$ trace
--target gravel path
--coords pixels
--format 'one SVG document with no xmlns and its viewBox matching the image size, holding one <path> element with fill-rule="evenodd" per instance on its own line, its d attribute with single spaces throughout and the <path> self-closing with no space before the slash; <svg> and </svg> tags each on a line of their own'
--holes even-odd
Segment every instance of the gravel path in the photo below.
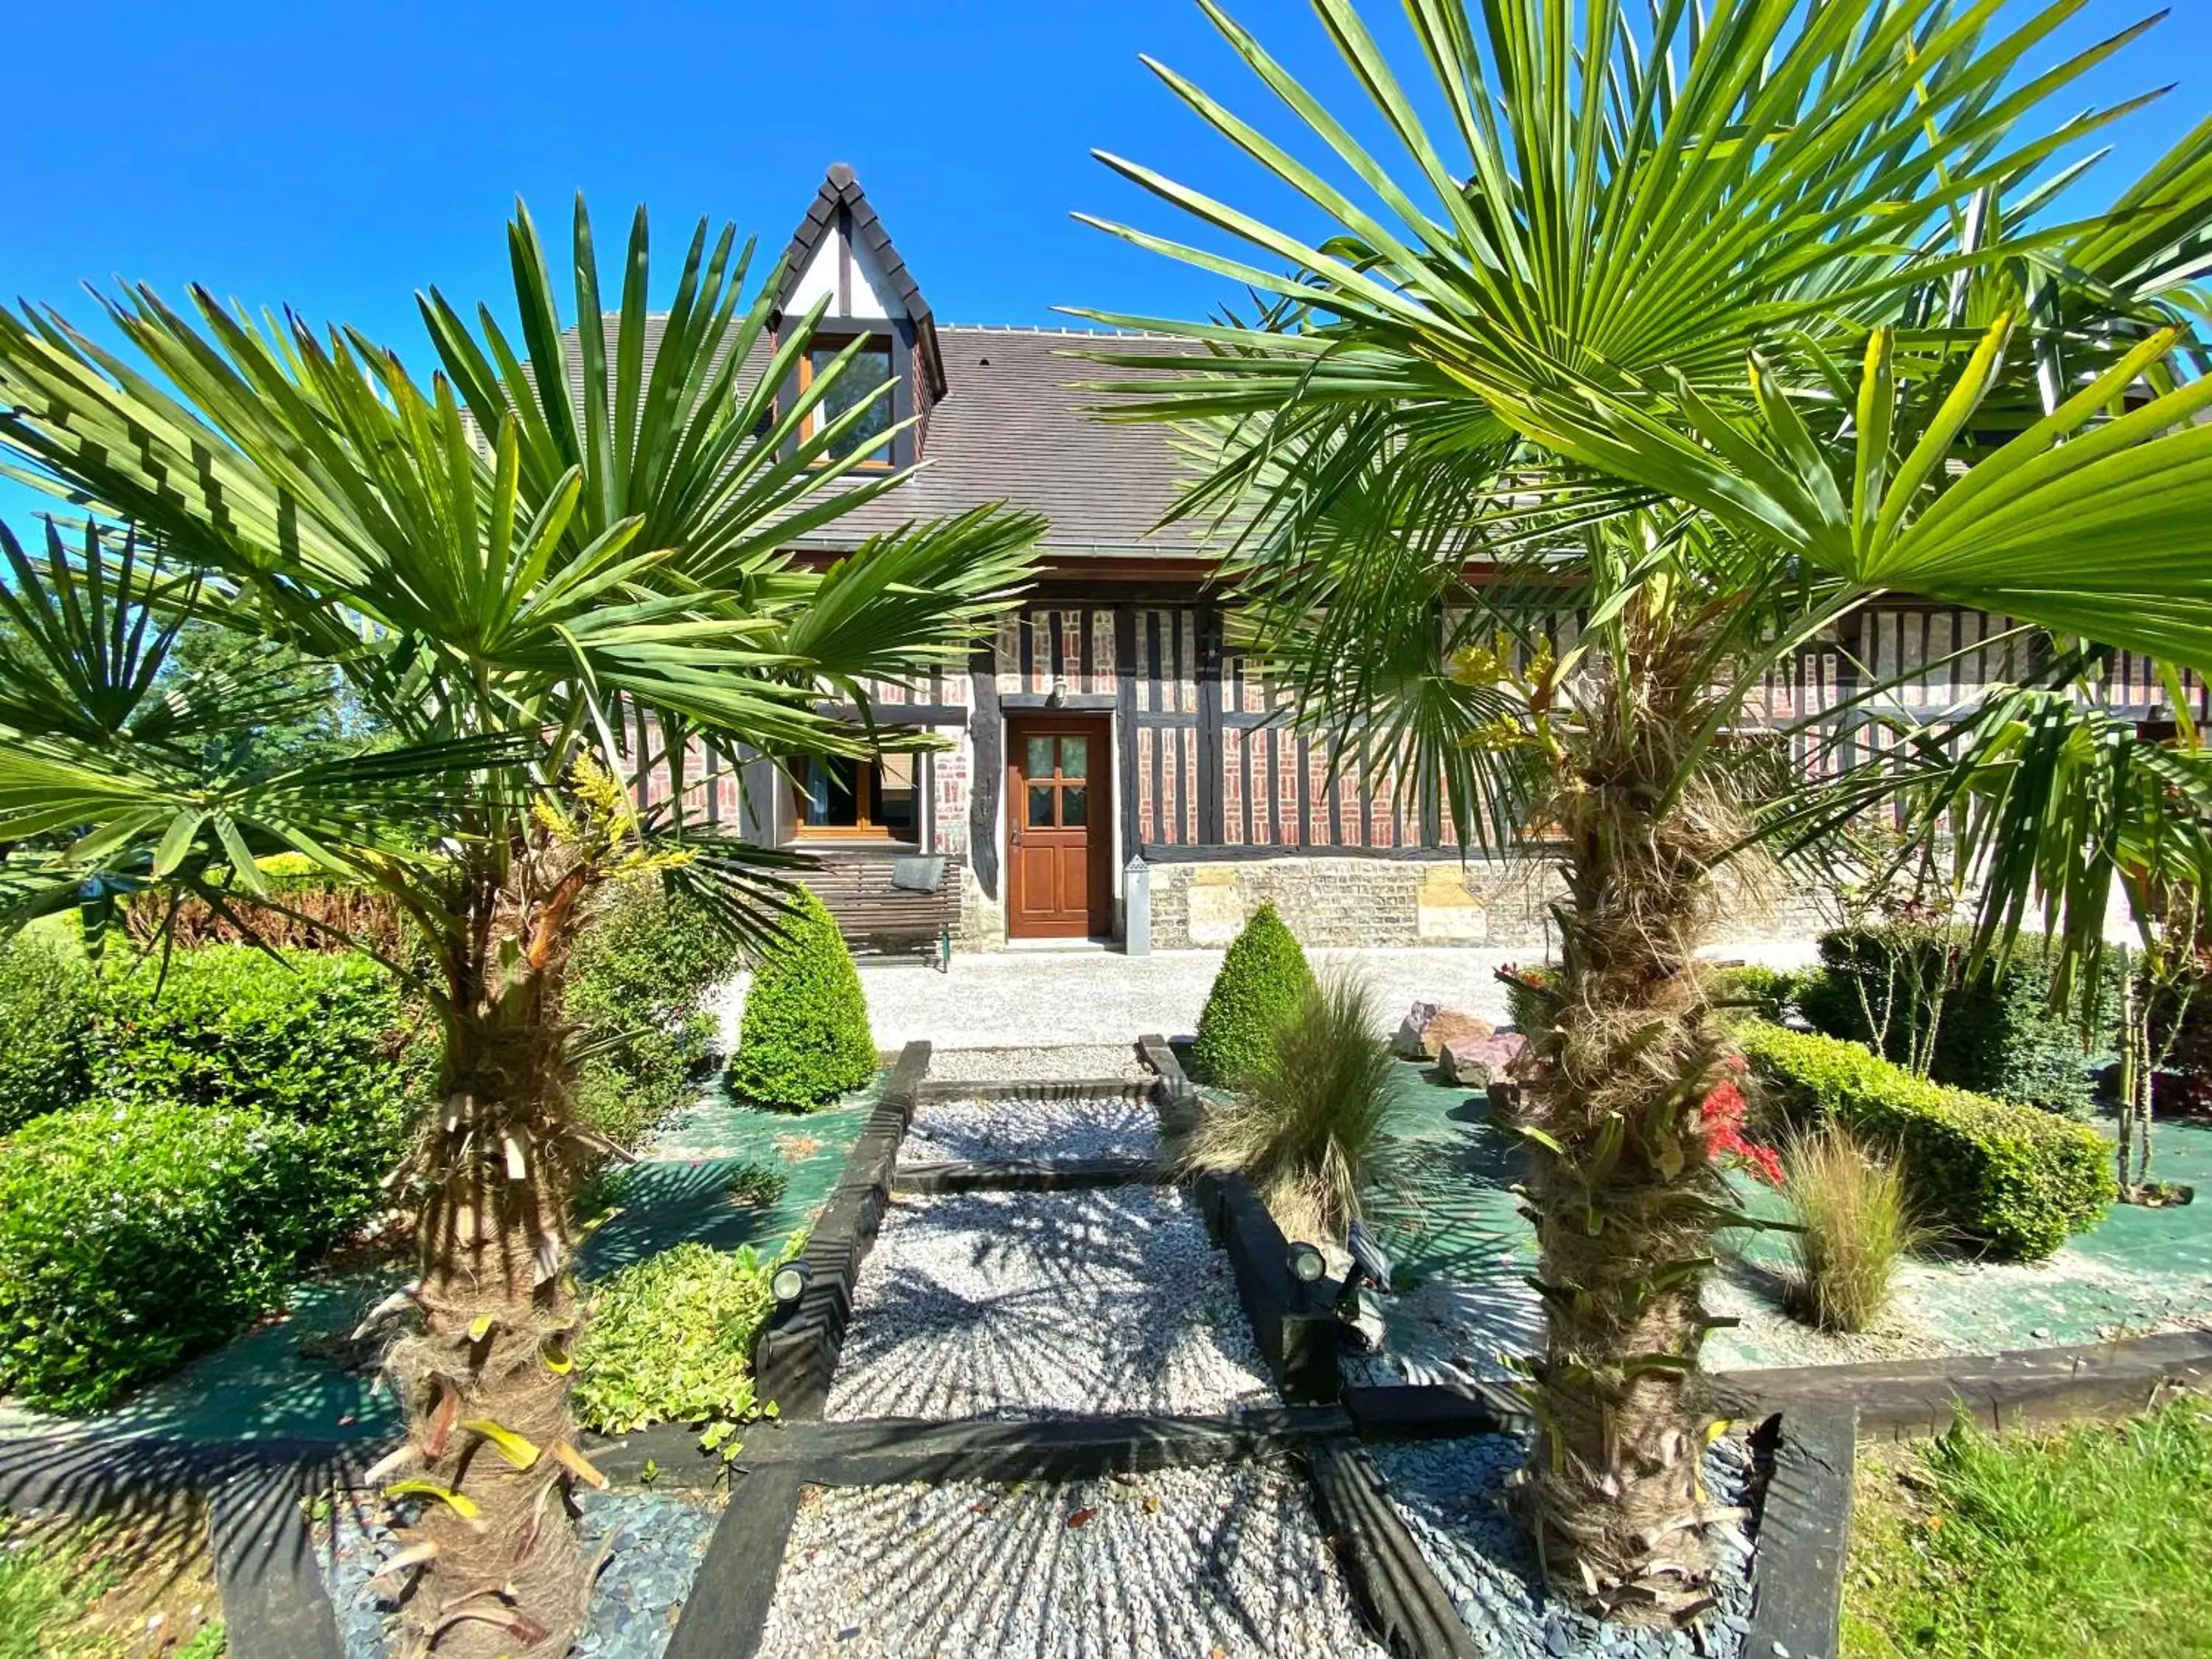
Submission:
<svg viewBox="0 0 2212 1659">
<path fill-rule="evenodd" d="M 1226 1256 L 1212 1249 L 1191 1202 L 1177 1189 L 1127 1187 L 1064 1193 L 987 1192 L 893 1199 L 855 1286 L 854 1315 L 825 1413 L 832 1420 L 879 1417 L 1043 1417 L 1145 1412 L 1199 1413 L 1278 1402 L 1241 1308 Z"/>
<path fill-rule="evenodd" d="M 1160 1150 L 1157 1108 L 1150 1102 L 1127 1099 L 1059 1100 L 994 1099 L 987 1100 L 935 1100 L 921 1102 L 900 1149 L 901 1164 L 949 1160 L 1054 1159 L 1158 1157 Z"/>
<path fill-rule="evenodd" d="M 1730 1522 L 1707 1528 L 1707 1540 L 1720 1566 L 1714 1588 L 1718 1604 L 1688 1631 L 1647 1631 L 1599 1623 L 1553 1599 L 1542 1588 L 1529 1545 L 1504 1509 L 1504 1480 L 1525 1460 L 1525 1443 L 1512 1436 L 1492 1435 L 1443 1442 L 1373 1446 L 1369 1452 L 1430 1566 L 1437 1573 L 1483 1653 L 1508 1659 L 1739 1659 L 1747 1626 L 1750 1546 L 1742 1526 Z M 1751 1474 L 1748 1451 L 1738 1438 L 1718 1441 L 1706 1455 L 1706 1487 L 1717 1504 L 1735 1506 L 1745 1502 Z"/>
<path fill-rule="evenodd" d="M 1239 1465 L 1071 1483 L 958 1483 L 809 1491 L 792 1535 L 759 1653 L 763 1659 L 918 1659 L 924 1655 L 1040 1659 L 1385 1659 L 1361 1626 L 1295 1472 L 1271 1465 Z"/>
<path fill-rule="evenodd" d="M 866 963 L 860 969 L 878 1048 L 891 1052 L 917 1038 L 948 1049 L 1012 1048 L 1030 1044 L 1123 1045 L 1140 1033 L 1192 1033 L 1224 954 L 1218 951 L 1167 951 L 1133 958 L 1114 951 L 1058 953 L 1003 951 L 960 954 L 945 974 L 906 964 Z M 1541 959 L 1540 948 L 1426 947 L 1316 951 L 1316 964 L 1340 962 L 1358 967 L 1374 985 L 1381 1031 L 1393 1032 L 1413 1001 L 1437 1000 L 1496 1022 L 1505 1018 L 1502 990 L 1492 975 L 1499 964 Z M 1798 967 L 1814 959 L 1811 942 L 1719 941 L 1706 955 Z M 745 981 L 740 975 L 709 998 L 729 1048 L 736 1044 Z"/>
<path fill-rule="evenodd" d="M 978 1048 L 933 1050 L 928 1075 L 932 1080 L 981 1081 L 1070 1080 L 1116 1078 L 1133 1081 L 1149 1079 L 1154 1073 L 1140 1060 L 1133 1042 L 1116 1044 L 1092 1043 L 1042 1047 Z"/>
<path fill-rule="evenodd" d="M 723 1495 L 693 1497 L 639 1492 L 600 1492 L 578 1488 L 581 1536 L 586 1562 L 595 1559 L 612 1534 L 612 1548 L 595 1584 L 587 1627 L 572 1652 L 580 1659 L 660 1659 L 725 1503 Z M 317 1528 L 317 1542 L 347 1659 L 384 1659 L 397 1649 L 396 1604 L 380 1598 L 368 1582 L 379 1564 L 397 1550 L 380 1500 L 339 1503 L 331 1521 Z"/>
</svg>

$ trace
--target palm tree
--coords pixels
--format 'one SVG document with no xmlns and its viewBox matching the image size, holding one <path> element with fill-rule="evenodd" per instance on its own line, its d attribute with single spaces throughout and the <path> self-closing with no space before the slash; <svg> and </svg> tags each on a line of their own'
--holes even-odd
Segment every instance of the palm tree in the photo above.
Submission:
<svg viewBox="0 0 2212 1659">
<path fill-rule="evenodd" d="M 2021 65 L 2085 0 L 2057 0 L 2003 27 L 1993 0 L 1406 0 L 1422 76 L 1402 79 L 1350 0 L 1313 4 L 1364 101 L 1334 112 L 1210 0 L 1200 4 L 1287 115 L 1280 137 L 1155 64 L 1183 104 L 1299 200 L 1306 230 L 1288 229 L 1116 156 L 1106 165 L 1202 226 L 1205 245 L 1094 221 L 1258 295 L 1260 312 L 1200 322 L 1085 311 L 1094 320 L 1180 337 L 1177 346 L 1105 345 L 1096 355 L 1140 372 L 1103 412 L 1178 423 L 1207 464 L 1177 510 L 1229 534 L 1245 639 L 1291 690 L 1291 717 L 1407 776 L 1436 776 L 1462 836 L 1501 842 L 1534 825 L 1558 869 L 1562 972 L 1528 1061 L 1527 1117 L 1547 1333 L 1525 1386 L 1541 1431 L 1518 1490 L 1553 1583 L 1601 1614 L 1647 1622 L 1690 1618 L 1708 1601 L 1698 1459 L 1713 1423 L 1697 1384 L 1714 1232 L 1741 1221 L 1713 1165 L 1702 1110 L 1726 1051 L 1695 957 L 1720 911 L 1713 871 L 1752 838 L 1757 697 L 1767 669 L 1827 626 L 1890 592 L 1984 609 L 2192 665 L 2212 662 L 2212 584 L 2201 528 L 2212 501 L 2212 394 L 2189 332 L 2212 214 L 2212 121 L 2198 128 L 2108 213 L 2048 224 L 2068 171 L 2051 159 L 2123 110 L 2038 125 L 2042 102 L 2141 31 L 2129 30 L 2030 77 Z"/>
<path fill-rule="evenodd" d="M 151 369 L 100 347 L 52 313 L 0 313 L 0 434 L 24 475 L 133 530 L 49 531 L 43 560 L 9 542 L 10 641 L 0 665 L 0 843 L 9 920 L 82 902 L 97 926 L 113 895 L 150 886 L 245 917 L 270 906 L 256 860 L 287 850 L 389 897 L 422 947 L 386 957 L 435 1010 L 445 1042 L 439 1089 L 408 1172 L 419 1195 L 419 1277 L 402 1298 L 415 1323 L 388 1355 L 410 1432 L 384 1470 L 423 1508 L 389 1575 L 420 1574 L 405 1613 L 417 1645 L 443 1654 L 565 1653 L 589 1592 L 565 1489 L 600 1477 L 576 1449 L 568 1376 L 580 1316 L 570 1272 L 570 1198 L 580 1172 L 606 1150 L 568 1115 L 577 1060 L 562 1012 L 562 968 L 600 890 L 620 875 L 653 870 L 697 893 L 739 933 L 771 918 L 793 861 L 687 819 L 679 799 L 641 816 L 615 779 L 631 731 L 678 775 L 691 733 L 775 755 L 866 753 L 866 732 L 821 713 L 825 686 L 866 710 L 872 687 L 957 660 L 1027 581 L 1037 520 L 990 508 L 872 538 L 827 570 L 798 561 L 787 546 L 896 484 L 841 442 L 872 401 L 827 402 L 851 355 L 792 399 L 781 395 L 819 311 L 770 336 L 771 280 L 749 293 L 732 233 L 692 238 L 668 313 L 648 322 L 647 223 L 635 221 L 620 302 L 605 325 L 582 204 L 575 216 L 576 333 L 564 336 L 536 230 L 525 213 L 510 226 L 522 349 L 483 311 L 473 326 L 435 293 L 423 305 L 447 371 L 422 387 L 393 355 L 349 331 L 234 314 L 198 289 L 188 316 L 139 288 L 107 302 L 108 317 Z M 208 627 L 270 641 L 333 668 L 385 735 L 365 754 L 261 764 L 206 738 L 262 715 L 258 686 L 218 665 L 163 675 L 180 629 Z"/>
</svg>

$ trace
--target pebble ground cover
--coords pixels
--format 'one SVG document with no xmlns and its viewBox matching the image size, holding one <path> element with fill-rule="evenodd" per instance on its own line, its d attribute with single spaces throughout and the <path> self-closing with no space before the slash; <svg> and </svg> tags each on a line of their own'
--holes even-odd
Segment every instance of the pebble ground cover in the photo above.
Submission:
<svg viewBox="0 0 2212 1659">
<path fill-rule="evenodd" d="M 579 1490 L 584 1559 L 588 1562 L 608 1552 L 594 1586 L 586 1627 L 574 1651 L 579 1659 L 659 1659 L 691 1587 L 725 1501 L 720 1494 Z M 369 1583 L 371 1577 L 397 1547 L 384 1503 L 342 1503 L 315 1528 L 347 1659 L 384 1659 L 397 1649 L 397 1605 Z"/>
<path fill-rule="evenodd" d="M 1002 1659 L 1385 1659 L 1361 1626 L 1314 1518 L 1302 1474 L 1283 1465 L 1240 1464 L 1078 1482 L 936 1484 L 810 1491 L 793 1530 L 761 1650 L 762 1659 L 912 1659 L 920 1655 L 992 1655 Z"/>
<path fill-rule="evenodd" d="M 1706 1542 L 1717 1568 L 1713 1585 L 1717 1604 L 1689 1629 L 1661 1631 L 1600 1623 L 1553 1598 L 1543 1586 L 1533 1550 L 1505 1507 L 1506 1480 L 1527 1459 L 1527 1445 L 1517 1437 L 1488 1434 L 1443 1442 L 1377 1446 L 1370 1450 L 1390 1498 L 1481 1651 L 1504 1659 L 1737 1659 L 1749 1624 L 1751 1538 L 1742 1519 L 1733 1517 L 1705 1528 Z M 1753 1469 L 1742 1441 L 1728 1437 L 1708 1450 L 1704 1474 L 1707 1492 L 1717 1507 L 1740 1511 L 1747 1503 Z"/>
<path fill-rule="evenodd" d="M 1178 1189 L 1123 1187 L 1063 1193 L 983 1192 L 894 1198 L 854 1288 L 854 1315 L 825 1413 L 832 1419 L 881 1417 L 1048 1416 L 1140 1412 L 1217 1413 L 1278 1401 L 1245 1320 L 1225 1255 L 1212 1248 L 1190 1199 Z"/>
</svg>

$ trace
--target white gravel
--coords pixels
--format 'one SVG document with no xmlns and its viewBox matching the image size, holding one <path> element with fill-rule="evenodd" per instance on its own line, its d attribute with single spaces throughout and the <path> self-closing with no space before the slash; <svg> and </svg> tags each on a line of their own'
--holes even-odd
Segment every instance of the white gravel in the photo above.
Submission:
<svg viewBox="0 0 2212 1659">
<path fill-rule="evenodd" d="M 762 1659 L 919 1659 L 919 1656 L 992 1656 L 1003 1659 L 1384 1659 L 1384 1651 L 1364 1631 L 1310 1510 L 1304 1482 L 1288 1469 L 1265 1464 L 1184 1469 L 1083 1482 L 916 1485 L 860 1489 L 811 1489 L 801 1504 L 759 1650 Z"/>
<path fill-rule="evenodd" d="M 1178 1189 L 1123 1187 L 1066 1193 L 985 1192 L 893 1199 L 855 1285 L 854 1314 L 825 1413 L 832 1420 L 873 1418 L 1050 1417 L 1128 1413 L 1209 1413 L 1279 1403 L 1243 1312 L 1226 1256 L 1212 1249 L 1192 1204 Z"/>
<path fill-rule="evenodd" d="M 933 1080 L 979 1081 L 1075 1080 L 1116 1078 L 1131 1081 L 1145 1081 L 1155 1074 L 1141 1061 L 1133 1041 L 1119 1044 L 1078 1044 L 1040 1047 L 981 1048 L 933 1050 L 928 1075 Z"/>
<path fill-rule="evenodd" d="M 1157 1109 L 1149 1099 L 1016 1099 L 929 1100 L 921 1103 L 899 1152 L 902 1164 L 948 1160 L 1064 1159 L 1109 1158 L 1156 1158 L 1161 1153 Z"/>
</svg>

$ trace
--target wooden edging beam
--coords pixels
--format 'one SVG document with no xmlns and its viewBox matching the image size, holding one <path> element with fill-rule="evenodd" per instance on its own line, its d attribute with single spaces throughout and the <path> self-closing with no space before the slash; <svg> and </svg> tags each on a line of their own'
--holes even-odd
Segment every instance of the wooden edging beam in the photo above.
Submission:
<svg viewBox="0 0 2212 1659">
<path fill-rule="evenodd" d="M 1156 1159 L 1122 1158 L 1087 1158 L 933 1162 L 903 1165 L 894 1170 L 893 1185 L 895 1191 L 936 1194 L 987 1190 L 1042 1192 L 1068 1191 L 1131 1185 L 1170 1185 L 1176 1178 L 1172 1169 Z"/>
<path fill-rule="evenodd" d="M 916 1097 L 921 1100 L 1123 1101 L 1145 1102 L 1154 1098 L 1155 1079 L 1116 1078 L 1036 1080 L 1009 1079 L 963 1080 L 944 1078 L 922 1084 Z"/>
<path fill-rule="evenodd" d="M 1745 1419 L 1783 1412 L 1854 1412 L 1862 1439 L 1906 1439 L 1943 1433 L 1962 1418 L 1989 1431 L 2094 1418 L 2135 1414 L 2175 1390 L 2212 1391 L 2212 1329 L 2115 1340 L 2107 1343 L 2008 1352 L 1993 1356 L 1941 1356 L 1906 1361 L 1717 1372 L 1711 1380 L 1723 1410 Z"/>
<path fill-rule="evenodd" d="M 787 1418 L 800 1421 L 820 1417 L 851 1315 L 853 1291 L 861 1266 L 872 1245 L 889 1199 L 899 1147 L 913 1115 L 932 1052 L 929 1042 L 907 1043 L 881 1099 L 854 1144 L 839 1182 L 811 1231 L 801 1256 L 811 1278 L 798 1302 L 778 1309 L 761 1334 L 755 1350 L 755 1394 Z"/>
<path fill-rule="evenodd" d="M 1334 1547 L 1362 1613 L 1395 1659 L 1478 1659 L 1480 1652 L 1445 1588 L 1423 1556 L 1407 1525 L 1389 1500 L 1382 1480 L 1356 1437 L 1349 1434 L 1317 1440 L 1308 1450 L 1317 1517 Z"/>
<path fill-rule="evenodd" d="M 1753 1436 L 1768 1464 L 1767 1480 L 1757 1500 L 1753 1550 L 1750 1565 L 1751 1606 L 1743 1651 L 1747 1656 L 1790 1654 L 1798 1659 L 1835 1659 L 1840 1638 L 1844 1578 L 1850 1529 L 1856 1431 L 1851 1411 L 1811 1407 L 1770 1418 Z"/>
</svg>

